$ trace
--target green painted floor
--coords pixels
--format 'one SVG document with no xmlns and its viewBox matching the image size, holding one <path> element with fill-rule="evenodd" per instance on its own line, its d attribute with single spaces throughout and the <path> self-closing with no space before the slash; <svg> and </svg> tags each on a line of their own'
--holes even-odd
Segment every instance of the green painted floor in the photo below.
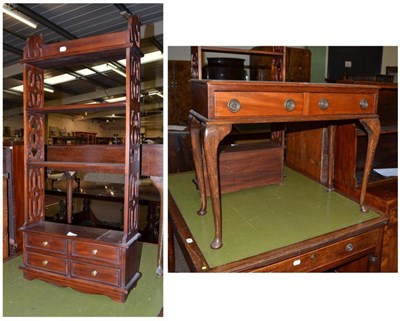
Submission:
<svg viewBox="0 0 400 321">
<path fill-rule="evenodd" d="M 214 267 L 239 260 L 321 235 L 375 218 L 380 215 L 374 212 L 362 213 L 357 203 L 335 192 L 327 192 L 325 187 L 286 167 L 284 183 L 279 185 L 274 185 L 226 194 L 222 196 L 223 247 L 218 250 L 211 249 L 209 245 L 213 239 L 214 231 L 212 208 L 209 197 L 207 215 L 200 217 L 196 213 L 200 206 L 200 196 L 192 181 L 196 174 L 191 172 L 169 175 L 169 189 L 192 234 L 210 267 Z"/>
<path fill-rule="evenodd" d="M 22 255 L 3 264 L 3 316 L 109 316 L 157 316 L 161 310 L 163 305 L 163 278 L 156 276 L 155 272 L 156 268 L 157 246 L 156 244 L 143 243 L 142 256 L 140 270 L 142 276 L 137 285 L 136 289 L 132 290 L 125 303 L 118 303 L 105 296 L 81 293 L 70 288 L 60 287 L 48 284 L 39 280 L 28 281 L 23 278 L 22 271 L 17 268 L 22 262 Z"/>
</svg>

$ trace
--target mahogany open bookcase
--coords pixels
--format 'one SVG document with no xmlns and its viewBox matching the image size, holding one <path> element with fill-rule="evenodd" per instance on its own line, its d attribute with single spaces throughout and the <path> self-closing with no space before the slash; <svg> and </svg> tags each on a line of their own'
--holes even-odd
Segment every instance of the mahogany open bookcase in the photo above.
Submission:
<svg viewBox="0 0 400 321">
<path fill-rule="evenodd" d="M 23 264 L 21 268 L 26 279 L 38 279 L 61 286 L 68 286 L 83 292 L 106 295 L 119 302 L 124 302 L 142 274 L 139 272 L 140 250 L 138 227 L 139 213 L 139 187 L 140 175 L 149 176 L 161 195 L 162 205 L 162 145 L 140 146 L 140 60 L 142 55 L 140 49 L 140 17 L 133 15 L 128 18 L 128 28 L 122 31 L 51 44 L 44 44 L 43 36 L 33 36 L 28 39 L 23 54 L 24 102 L 25 180 L 25 214 L 23 230 Z M 45 221 L 45 178 L 46 168 L 69 172 L 82 171 L 100 173 L 124 174 L 123 231 L 74 225 L 70 224 L 72 213 L 72 192 L 67 190 L 67 224 Z M 126 102 L 53 106 L 44 106 L 44 70 L 51 68 L 65 68 L 69 66 L 95 62 L 119 60 L 126 58 Z M 125 108 L 125 145 L 110 146 L 90 145 L 85 153 L 77 152 L 76 146 L 65 146 L 62 152 L 53 153 L 50 147 L 45 149 L 45 116 L 49 113 L 88 112 L 103 110 L 111 110 Z M 161 261 L 162 217 L 160 217 L 159 252 L 157 273 L 162 274 Z"/>
</svg>

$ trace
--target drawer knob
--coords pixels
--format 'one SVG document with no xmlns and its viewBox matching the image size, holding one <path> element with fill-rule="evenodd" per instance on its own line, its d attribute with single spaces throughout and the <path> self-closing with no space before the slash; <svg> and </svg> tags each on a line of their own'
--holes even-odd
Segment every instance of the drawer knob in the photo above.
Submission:
<svg viewBox="0 0 400 321">
<path fill-rule="evenodd" d="M 348 243 L 345 248 L 347 252 L 351 252 L 353 249 L 354 248 L 352 243 Z"/>
<path fill-rule="evenodd" d="M 96 276 L 98 272 L 95 270 L 94 269 L 91 273 L 92 276 Z"/>
<path fill-rule="evenodd" d="M 322 110 L 326 110 L 328 108 L 329 104 L 326 98 L 321 98 L 319 101 L 319 108 Z"/>
<path fill-rule="evenodd" d="M 41 243 L 43 247 L 49 246 L 47 245 L 50 244 L 46 241 L 44 241 Z"/>
<path fill-rule="evenodd" d="M 287 99 L 284 104 L 286 110 L 289 111 L 293 111 L 295 109 L 296 105 L 295 101 L 292 99 Z"/>
<path fill-rule="evenodd" d="M 368 108 L 368 103 L 367 99 L 363 98 L 360 102 L 360 107 L 364 110 Z"/>
<path fill-rule="evenodd" d="M 96 249 L 94 249 L 90 252 L 94 255 L 96 255 L 98 252 L 98 250 Z"/>
<path fill-rule="evenodd" d="M 48 262 L 47 260 L 43 260 L 42 263 L 43 266 L 45 266 L 49 263 Z"/>
<path fill-rule="evenodd" d="M 311 255 L 311 261 L 315 261 L 317 259 L 317 255 L 315 253 Z"/>
<path fill-rule="evenodd" d="M 227 105 L 228 109 L 232 112 L 237 112 L 239 111 L 241 107 L 240 103 L 236 98 L 232 98 L 232 100 L 231 98 Z"/>
</svg>

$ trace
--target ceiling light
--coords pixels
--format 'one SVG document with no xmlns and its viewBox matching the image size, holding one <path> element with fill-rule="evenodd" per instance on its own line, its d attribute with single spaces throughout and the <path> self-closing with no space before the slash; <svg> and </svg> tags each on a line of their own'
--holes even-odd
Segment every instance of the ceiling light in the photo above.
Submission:
<svg viewBox="0 0 400 321">
<path fill-rule="evenodd" d="M 126 99 L 125 95 L 124 97 L 120 97 L 116 98 L 105 99 L 106 102 L 110 103 L 114 102 L 125 101 Z"/>
<path fill-rule="evenodd" d="M 92 68 L 94 69 L 98 72 L 100 73 L 113 69 L 107 64 L 103 64 L 95 66 Z"/>
<path fill-rule="evenodd" d="M 141 58 L 141 64 L 144 64 L 157 61 L 162 60 L 163 56 L 162 52 L 160 51 L 155 51 L 157 52 L 153 52 L 145 54 L 144 57 Z"/>
<path fill-rule="evenodd" d="M 87 76 L 90 75 L 95 74 L 95 72 L 87 68 L 83 68 L 85 69 L 78 70 L 75 72 L 83 76 Z"/>
<path fill-rule="evenodd" d="M 8 15 L 20 21 L 33 28 L 37 28 L 37 24 L 29 20 L 26 16 L 19 12 L 14 9 L 6 4 L 3 4 L 3 11 Z"/>
<path fill-rule="evenodd" d="M 154 52 L 148 53 L 144 55 L 141 59 L 141 64 L 146 64 L 151 62 L 158 61 L 163 59 L 163 55 L 161 51 L 156 51 Z M 124 59 L 120 59 L 122 60 L 118 60 L 118 64 L 119 63 L 124 66 L 126 66 L 126 60 Z"/>
<path fill-rule="evenodd" d="M 123 76 L 123 77 L 127 77 L 126 76 L 125 72 L 123 72 L 120 70 L 115 66 L 111 64 L 107 64 L 107 66 L 108 66 L 115 72 Z"/>
<path fill-rule="evenodd" d="M 50 88 L 45 86 L 44 89 L 44 91 L 51 93 L 54 93 L 54 89 Z"/>
<path fill-rule="evenodd" d="M 9 89 L 11 90 L 21 92 L 23 92 L 23 85 L 18 85 L 20 86 L 16 86 Z"/>
<path fill-rule="evenodd" d="M 16 86 L 9 89 L 11 90 L 21 92 L 23 92 L 23 85 L 18 85 L 20 86 Z M 54 93 L 54 90 L 53 89 L 48 87 L 44 87 L 44 91 L 52 93 Z"/>
<path fill-rule="evenodd" d="M 163 98 L 163 94 L 161 92 L 157 91 L 153 92 L 149 92 L 148 95 L 151 96 L 157 95 L 162 98 Z"/>
<path fill-rule="evenodd" d="M 45 83 L 49 85 L 53 85 L 63 83 L 76 79 L 76 77 L 72 75 L 68 74 L 61 74 L 61 75 L 53 77 L 48 78 L 44 80 Z"/>
</svg>

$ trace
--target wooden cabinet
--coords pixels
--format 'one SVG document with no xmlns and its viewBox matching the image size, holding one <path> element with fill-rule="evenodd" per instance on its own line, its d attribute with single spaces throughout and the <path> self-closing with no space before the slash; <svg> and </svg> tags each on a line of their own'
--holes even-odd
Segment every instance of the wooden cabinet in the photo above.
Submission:
<svg viewBox="0 0 400 321">
<path fill-rule="evenodd" d="M 123 31 L 46 45 L 42 36 L 33 36 L 29 38 L 23 54 L 24 100 L 25 182 L 24 186 L 26 207 L 23 230 L 24 246 L 24 259 L 21 268 L 26 279 L 38 279 L 61 286 L 68 286 L 84 292 L 107 295 L 116 301 L 123 302 L 142 274 L 138 271 L 140 255 L 138 240 L 138 207 L 141 149 L 139 144 L 140 132 L 140 20 L 138 16 L 130 16 L 128 20 L 128 28 Z M 55 169 L 69 173 L 73 171 L 80 171 L 102 173 L 123 173 L 125 177 L 123 224 L 123 230 L 119 231 L 48 222 L 44 220 L 45 176 L 46 169 Z M 49 113 L 103 111 L 124 108 L 127 117 L 125 137 L 129 137 L 122 151 L 123 157 L 107 156 L 107 149 L 99 149 L 95 156 L 90 153 L 80 153 L 74 158 L 72 146 L 65 146 L 56 158 L 49 159 L 45 153 L 44 136 L 44 116 Z M 126 87 L 127 102 L 90 105 L 81 104 L 73 105 L 44 107 L 44 69 L 55 68 L 64 68 L 74 64 L 78 65 L 95 61 L 116 60 L 126 58 L 126 78 L 128 83 Z M 67 197 L 68 222 L 71 223 L 72 211 L 72 197 Z M 66 194 L 72 196 L 72 185 Z M 93 134 L 87 138 L 95 140 Z"/>
<path fill-rule="evenodd" d="M 7 183 L 7 177 L 3 176 L 3 260 L 8 258 L 9 254 L 9 250 L 8 229 L 8 207 L 7 190 L 8 181 Z"/>
<path fill-rule="evenodd" d="M 191 65 L 190 61 L 183 61 L 169 60 L 168 63 L 168 125 L 177 124 L 186 125 L 188 121 L 188 116 L 190 108 L 190 86 L 189 81 L 191 78 Z"/>
<path fill-rule="evenodd" d="M 190 86 L 189 81 L 191 78 L 191 65 L 190 61 L 186 61 L 168 60 L 168 125 L 179 125 L 186 126 L 188 123 L 188 116 L 190 108 Z M 193 170 L 193 161 L 188 130 L 168 130 L 168 171 L 171 173 Z"/>
<path fill-rule="evenodd" d="M 22 237 L 22 233 L 19 229 L 24 225 L 24 206 L 25 202 L 24 197 L 24 177 L 25 173 L 24 162 L 24 147 L 23 142 L 20 141 L 16 142 L 3 142 L 3 174 L 5 174 L 7 178 L 7 189 L 5 190 L 4 197 L 7 195 L 8 214 L 8 230 L 9 254 L 12 256 L 22 251 L 22 246 L 23 242 Z"/>
<path fill-rule="evenodd" d="M 97 133 L 85 132 L 75 132 L 75 136 L 80 142 L 80 144 L 96 144 L 96 137 Z"/>
</svg>

